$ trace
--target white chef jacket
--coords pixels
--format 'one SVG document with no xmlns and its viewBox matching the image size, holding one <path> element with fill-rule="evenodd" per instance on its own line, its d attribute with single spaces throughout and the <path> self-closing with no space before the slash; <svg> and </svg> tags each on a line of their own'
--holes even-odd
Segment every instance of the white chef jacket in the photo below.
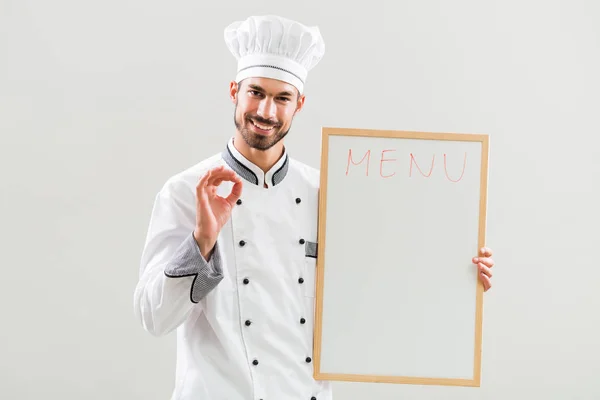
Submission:
<svg viewBox="0 0 600 400">
<path fill-rule="evenodd" d="M 266 173 L 238 152 L 231 137 L 223 151 L 171 177 L 156 196 L 141 261 L 140 276 L 134 295 L 134 311 L 144 329 L 157 336 L 177 331 L 176 380 L 172 400 L 332 400 L 330 381 L 314 381 L 312 360 L 316 265 L 319 175 L 318 170 L 292 159 L 286 151 L 276 164 Z M 229 220 L 220 233 L 213 253 L 207 262 L 202 256 L 193 237 L 196 218 L 196 184 L 208 169 L 222 165 L 233 170 L 243 178 L 242 194 Z M 232 182 L 224 182 L 218 189 L 219 196 L 228 196 L 232 187 Z"/>
</svg>

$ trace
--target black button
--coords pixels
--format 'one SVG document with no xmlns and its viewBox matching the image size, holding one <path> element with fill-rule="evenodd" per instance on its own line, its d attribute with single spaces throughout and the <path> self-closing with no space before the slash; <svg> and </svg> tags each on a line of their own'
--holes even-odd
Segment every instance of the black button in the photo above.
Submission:
<svg viewBox="0 0 600 400">
<path fill-rule="evenodd" d="M 314 395 L 313 397 L 312 395 L 311 400 L 317 400 L 317 399 Z"/>
<path fill-rule="evenodd" d="M 242 200 L 240 199 L 238 199 L 236 203 L 237 205 L 241 205 L 242 204 Z"/>
<path fill-rule="evenodd" d="M 295 200 L 298 205 L 301 201 L 301 199 L 300 198 L 296 198 L 296 200 Z"/>
<path fill-rule="evenodd" d="M 310 363 L 312 361 L 311 358 L 312 357 L 308 357 L 304 360 L 308 363 Z"/>
<path fill-rule="evenodd" d="M 305 318 L 301 318 L 300 321 L 301 324 L 304 324 L 306 322 Z"/>
<path fill-rule="evenodd" d="M 241 240 L 239 243 L 240 246 L 243 246 L 247 243 L 243 240 Z"/>
<path fill-rule="evenodd" d="M 244 278 L 243 282 L 244 284 L 248 284 L 249 283 L 249 279 L 248 278 Z"/>
<path fill-rule="evenodd" d="M 298 281 L 301 285 L 304 281 L 304 280 L 301 276 L 298 280 Z"/>
<path fill-rule="evenodd" d="M 253 360 L 253 365 L 258 365 L 258 360 L 254 359 L 256 360 Z"/>
<path fill-rule="evenodd" d="M 299 242 L 300 244 L 304 244 L 305 242 L 305 240 L 304 239 L 300 239 Z"/>
<path fill-rule="evenodd" d="M 246 320 L 245 323 L 246 326 L 250 326 L 251 325 L 251 321 L 250 320 Z"/>
</svg>

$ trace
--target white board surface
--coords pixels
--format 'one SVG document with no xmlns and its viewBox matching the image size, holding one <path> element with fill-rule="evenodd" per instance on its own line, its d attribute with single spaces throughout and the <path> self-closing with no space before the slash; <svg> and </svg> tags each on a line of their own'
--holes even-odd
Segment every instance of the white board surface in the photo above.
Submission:
<svg viewBox="0 0 600 400">
<path fill-rule="evenodd" d="M 317 322 L 315 328 L 315 375 L 318 379 L 473 386 L 479 385 L 482 291 L 472 259 L 484 244 L 488 139 L 487 135 L 445 134 L 323 128 L 323 139 L 318 270 L 317 279 Z"/>
</svg>

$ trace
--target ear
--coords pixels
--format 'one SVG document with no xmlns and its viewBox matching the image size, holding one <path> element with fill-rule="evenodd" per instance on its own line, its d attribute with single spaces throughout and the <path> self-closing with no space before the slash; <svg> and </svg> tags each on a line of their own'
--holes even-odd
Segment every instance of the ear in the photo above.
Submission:
<svg viewBox="0 0 600 400">
<path fill-rule="evenodd" d="M 296 111 L 295 111 L 296 113 L 301 111 L 304 105 L 305 99 L 305 95 L 300 95 L 298 98 L 297 102 Z"/>
<path fill-rule="evenodd" d="M 237 96 L 239 92 L 239 87 L 236 81 L 232 80 L 230 83 L 230 85 L 229 92 L 231 101 L 235 104 L 237 100 Z"/>
</svg>

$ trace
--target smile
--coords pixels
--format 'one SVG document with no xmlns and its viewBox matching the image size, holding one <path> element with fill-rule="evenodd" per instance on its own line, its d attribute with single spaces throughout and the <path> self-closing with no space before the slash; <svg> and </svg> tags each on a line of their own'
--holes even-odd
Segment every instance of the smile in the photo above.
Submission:
<svg viewBox="0 0 600 400">
<path fill-rule="evenodd" d="M 267 132 L 272 130 L 275 126 L 273 125 L 263 125 L 256 122 L 252 119 L 250 119 L 251 123 L 257 128 L 263 131 L 265 131 Z"/>
</svg>

